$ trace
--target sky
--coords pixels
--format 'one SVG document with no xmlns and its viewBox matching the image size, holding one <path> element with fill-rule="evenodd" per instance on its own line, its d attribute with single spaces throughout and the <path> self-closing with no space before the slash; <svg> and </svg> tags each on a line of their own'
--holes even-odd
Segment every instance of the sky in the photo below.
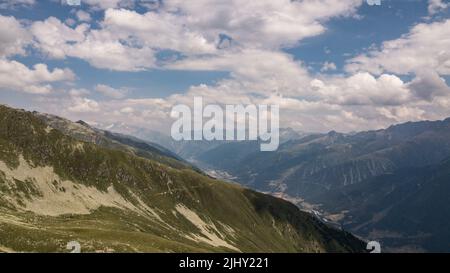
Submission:
<svg viewBox="0 0 450 273">
<path fill-rule="evenodd" d="M 82 0 L 79 6 L 68 5 L 66 0 L 0 0 L 0 103 L 19 108 L 55 114 L 74 120 L 82 119 L 93 124 L 125 123 L 132 126 L 168 132 L 173 121 L 170 117 L 171 107 L 181 103 L 191 105 L 195 96 L 202 96 L 205 103 L 224 104 L 276 104 L 280 106 L 280 125 L 305 132 L 326 132 L 332 130 L 346 132 L 384 128 L 392 124 L 409 121 L 442 119 L 450 116 L 450 2 L 446 0 L 381 0 L 381 5 L 370 5 L 366 0 L 194 0 Z"/>
</svg>

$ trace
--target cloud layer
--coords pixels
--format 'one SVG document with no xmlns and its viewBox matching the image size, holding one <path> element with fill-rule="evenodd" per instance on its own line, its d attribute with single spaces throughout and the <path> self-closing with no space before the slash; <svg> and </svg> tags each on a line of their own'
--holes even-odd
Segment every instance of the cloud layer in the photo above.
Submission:
<svg viewBox="0 0 450 273">
<path fill-rule="evenodd" d="M 327 30 L 326 22 L 339 17 L 358 18 L 358 9 L 364 2 L 360 0 L 268 1 L 246 1 L 242 0 L 210 1 L 205 0 L 191 1 L 171 0 L 146 2 L 147 11 L 139 13 L 134 9 L 136 2 L 117 0 L 103 1 L 85 0 L 91 9 L 77 11 L 71 23 L 52 17 L 38 21 L 24 23 L 13 17 L 0 16 L 0 88 L 35 94 L 47 94 L 38 100 L 45 110 L 66 116 L 106 122 L 122 121 L 138 126 L 165 129 L 171 124 L 169 114 L 172 106 L 179 103 L 192 104 L 193 96 L 202 96 L 205 103 L 234 104 L 280 104 L 281 125 L 305 131 L 325 131 L 329 130 L 350 131 L 377 128 L 404 121 L 441 118 L 450 115 L 450 89 L 443 78 L 450 75 L 450 20 L 429 20 L 415 25 L 400 37 L 385 42 L 347 60 L 344 71 L 338 71 L 334 62 L 323 62 L 321 71 L 314 73 L 301 61 L 284 50 L 295 47 L 305 39 L 324 34 Z M 149 71 L 153 69 L 187 71 L 227 71 L 230 75 L 209 85 L 203 84 L 191 86 L 185 93 L 159 98 L 132 98 L 129 89 L 106 82 L 100 82 L 88 87 L 55 88 L 55 82 L 74 82 L 76 75 L 68 68 L 49 69 L 44 63 L 29 67 L 13 59 L 17 55 L 26 55 L 30 48 L 49 60 L 69 60 L 73 57 L 87 62 L 94 68 L 124 72 Z M 429 0 L 429 14 L 435 14 L 447 8 L 442 1 Z M 103 14 L 102 18 L 94 22 L 93 12 Z M 168 58 L 160 59 L 159 54 L 167 54 Z M 57 88 L 58 94 L 50 97 Z"/>
</svg>

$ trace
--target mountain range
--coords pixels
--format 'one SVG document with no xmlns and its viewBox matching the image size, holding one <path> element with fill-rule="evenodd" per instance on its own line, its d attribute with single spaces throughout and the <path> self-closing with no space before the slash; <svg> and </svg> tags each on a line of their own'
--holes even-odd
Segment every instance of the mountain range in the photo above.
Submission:
<svg viewBox="0 0 450 273">
<path fill-rule="evenodd" d="M 74 122 L 52 115 L 13 109 L 2 105 L 3 122 L 11 125 L 2 128 L 2 149 L 0 161 L 0 191 L 7 193 L 0 198 L 2 215 L 0 225 L 3 229 L 21 226 L 20 233 L 32 234 L 25 230 L 42 221 L 44 236 L 56 236 L 53 245 L 47 245 L 42 249 L 61 250 L 65 241 L 78 236 L 80 231 L 64 225 L 79 225 L 86 237 L 79 239 L 85 243 L 88 251 L 257 251 L 292 252 L 364 251 L 364 243 L 352 236 L 349 232 L 367 240 L 375 240 L 381 242 L 383 251 L 394 252 L 450 252 L 450 221 L 446 217 L 450 212 L 450 120 L 409 122 L 378 130 L 348 133 L 309 133 L 297 132 L 289 128 L 281 129 L 280 146 L 276 152 L 260 152 L 258 141 L 173 141 L 170 137 L 155 131 L 120 124 L 100 125 L 101 130 L 82 121 Z M 19 247 L 4 239 L 0 243 L 2 250 L 31 251 L 32 247 Z M 122 234 L 120 242 L 132 247 L 116 246 L 108 231 L 117 229 Z M 138 240 L 134 243 L 127 242 L 130 229 L 126 223 L 133 223 Z M 35 124 L 27 140 L 19 145 L 16 141 L 29 129 L 27 124 Z M 152 248 L 137 241 L 144 240 L 158 237 L 158 243 Z M 56 177 L 55 185 L 71 183 L 61 187 L 62 194 L 52 188 L 48 181 Z M 106 230 L 100 239 L 94 240 L 86 234 L 98 234 L 99 227 Z M 232 221 L 223 214 L 246 219 L 243 223 Z M 256 225 L 266 227 L 256 233 L 251 229 Z M 15 116 L 21 116 L 27 121 L 17 122 Z M 37 140 L 42 149 L 33 149 Z M 27 238 L 29 244 L 37 244 L 31 238 Z M 64 226 L 64 232 L 57 230 L 57 226 Z M 63 191 L 72 192 L 70 199 Z"/>
<path fill-rule="evenodd" d="M 223 182 L 205 175 L 193 166 L 159 145 L 131 137 L 96 129 L 83 122 L 74 122 L 50 115 L 15 109 L 1 105 L 0 113 L 0 252 L 64 252 L 69 241 L 77 241 L 84 252 L 365 252 L 365 243 L 351 234 L 328 226 L 309 214 L 302 211 L 290 202 L 246 188 L 234 183 Z"/>
<path fill-rule="evenodd" d="M 450 214 L 450 193 L 449 188 L 450 178 L 450 118 L 439 121 L 422 121 L 393 125 L 385 129 L 345 134 L 333 131 L 322 134 L 301 134 L 284 138 L 277 152 L 260 152 L 258 142 L 223 142 L 204 145 L 200 142 L 193 144 L 182 144 L 185 148 L 175 150 L 181 158 L 186 155 L 179 151 L 193 150 L 186 159 L 209 172 L 240 183 L 245 186 L 289 200 L 305 210 L 313 213 L 325 222 L 350 231 L 368 240 L 379 240 L 388 251 L 411 251 L 416 252 L 431 251 L 450 252 L 450 222 L 445 217 Z M 149 134 L 141 137 L 157 140 Z M 202 149 L 192 149 L 191 145 L 198 145 Z"/>
</svg>

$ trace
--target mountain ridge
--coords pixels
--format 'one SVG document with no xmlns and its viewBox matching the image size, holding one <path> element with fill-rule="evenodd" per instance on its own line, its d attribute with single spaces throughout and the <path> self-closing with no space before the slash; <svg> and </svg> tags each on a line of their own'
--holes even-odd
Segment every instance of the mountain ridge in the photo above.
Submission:
<svg viewBox="0 0 450 273">
<path fill-rule="evenodd" d="M 323 134 L 310 134 L 298 139 L 292 139 L 280 144 L 278 151 L 271 153 L 261 153 L 253 143 L 225 143 L 201 152 L 194 157 L 193 163 L 218 173 L 225 173 L 228 179 L 254 189 L 287 199 L 296 204 L 304 210 L 312 212 L 325 222 L 334 224 L 338 227 L 343 227 L 368 240 L 379 240 L 389 251 L 446 251 L 450 249 L 441 238 L 450 238 L 446 229 L 450 229 L 450 225 L 438 211 L 449 211 L 443 200 L 448 200 L 450 194 L 445 189 L 445 181 L 450 181 L 450 176 L 443 162 L 448 162 L 450 157 L 450 117 L 442 120 L 411 122 L 392 125 L 387 128 L 346 134 L 333 131 Z M 439 181 L 434 178 L 437 174 L 446 175 Z M 424 208 L 432 207 L 436 208 L 421 214 Z M 415 207 L 406 204 L 402 199 L 408 199 Z M 422 191 L 434 197 L 430 198 L 423 195 Z"/>
<path fill-rule="evenodd" d="M 57 252 L 64 251 L 67 242 L 77 240 L 81 244 L 83 251 L 92 252 L 292 252 L 363 252 L 365 244 L 350 234 L 326 226 L 288 202 L 235 185 L 209 178 L 189 168 L 175 168 L 154 160 L 142 157 L 117 149 L 106 148 L 91 142 L 80 141 L 51 127 L 32 113 L 0 106 L 0 220 L 0 227 L 4 235 L 0 237 L 0 250 Z"/>
</svg>

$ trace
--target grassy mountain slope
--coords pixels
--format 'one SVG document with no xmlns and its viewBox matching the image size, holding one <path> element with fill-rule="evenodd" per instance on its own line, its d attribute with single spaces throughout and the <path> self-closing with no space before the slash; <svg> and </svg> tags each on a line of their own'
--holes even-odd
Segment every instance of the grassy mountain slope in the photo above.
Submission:
<svg viewBox="0 0 450 273">
<path fill-rule="evenodd" d="M 340 252 L 363 251 L 364 243 L 347 233 L 329 228 L 288 202 L 249 190 L 236 185 L 213 180 L 190 169 L 174 168 L 157 161 L 135 155 L 119 149 L 111 149 L 75 139 L 51 127 L 31 113 L 0 105 L 0 251 L 65 251 L 66 242 L 73 240 L 80 242 L 83 251 L 176 252 L 227 252 L 231 251 L 256 252 Z"/>
<path fill-rule="evenodd" d="M 78 140 L 94 143 L 103 147 L 124 151 L 136 155 L 161 162 L 173 167 L 180 168 L 192 168 L 192 166 L 170 151 L 163 147 L 157 144 L 148 142 L 126 135 L 114 133 L 104 130 L 97 129 L 82 121 L 75 122 L 56 116 L 48 114 L 36 112 L 33 112 L 34 115 L 45 122 L 50 127 L 61 131 L 63 134 L 68 135 Z"/>
</svg>

